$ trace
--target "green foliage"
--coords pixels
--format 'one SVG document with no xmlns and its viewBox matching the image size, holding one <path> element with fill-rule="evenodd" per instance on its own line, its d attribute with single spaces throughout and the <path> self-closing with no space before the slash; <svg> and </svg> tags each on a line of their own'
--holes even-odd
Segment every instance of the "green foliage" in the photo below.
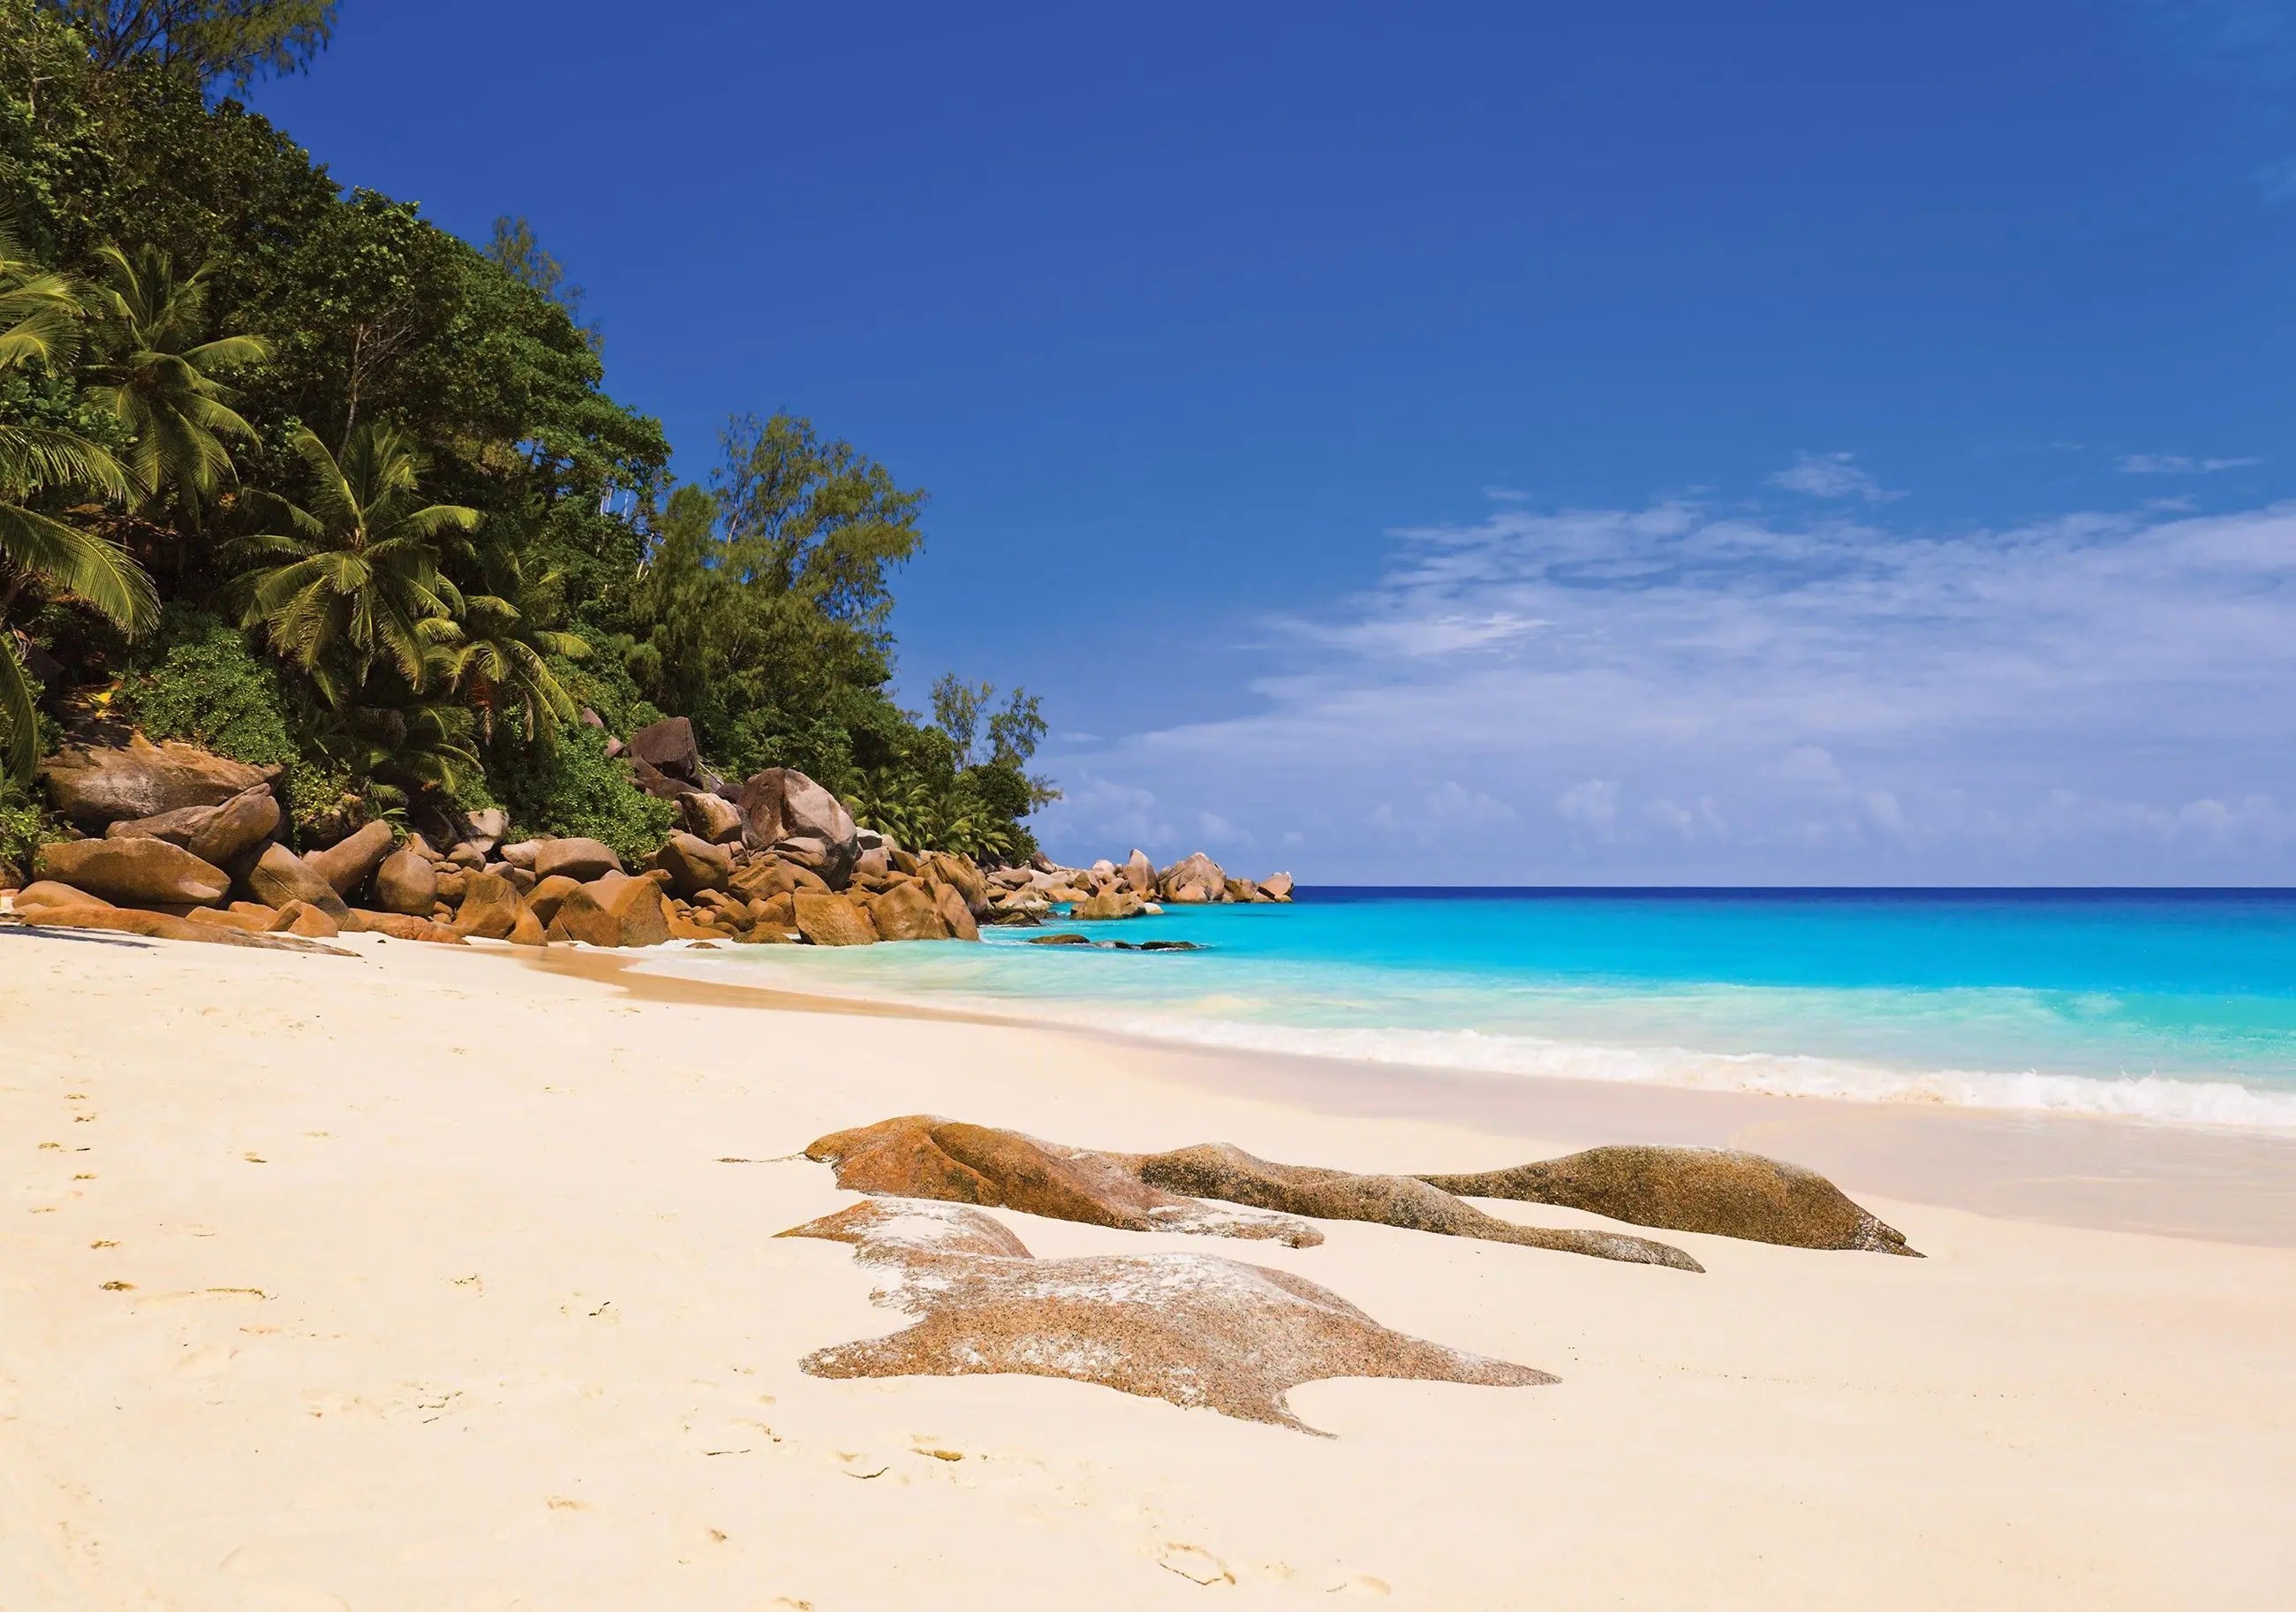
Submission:
<svg viewBox="0 0 2296 1612">
<path fill-rule="evenodd" d="M 605 736 L 594 728 L 578 727 L 570 729 L 556 745 L 547 747 L 504 744 L 490 758 L 488 775 L 497 797 L 511 811 L 516 833 L 593 837 L 613 848 L 627 863 L 641 861 L 660 846 L 676 819 L 675 808 L 635 788 L 627 763 L 606 755 Z"/>
<path fill-rule="evenodd" d="M 19 872 L 29 874 L 34 853 L 41 844 L 70 837 L 69 831 L 62 820 L 45 810 L 23 785 L 0 780 L 0 859 L 12 865 Z"/>
<path fill-rule="evenodd" d="M 892 579 L 921 548 L 923 497 L 857 448 L 789 414 L 734 420 L 709 484 L 671 488 L 660 427 L 605 392 L 599 337 L 565 268 L 522 217 L 504 216 L 482 247 L 440 231 L 410 203 L 338 185 L 291 139 L 219 91 L 308 65 L 332 34 L 332 0 L 0 0 L 0 192 L 27 246 L 0 248 L 0 612 L 63 666 L 55 709 L 77 709 L 119 679 L 122 707 L 153 731 L 285 768 L 297 820 L 499 800 L 527 829 L 590 835 L 642 856 L 671 814 L 636 789 L 584 710 L 621 736 L 673 711 L 693 718 L 709 762 L 730 776 L 789 764 L 856 798 L 907 842 L 1006 858 L 1034 849 L 1021 820 L 1050 794 L 1025 768 L 1045 726 L 1032 697 L 965 684 L 933 726 L 893 698 Z M 39 720 L 20 655 L 0 653 L 0 721 L 23 765 Z M 153 612 L 143 566 L 170 605 L 161 641 L 137 654 L 127 638 Z"/>
<path fill-rule="evenodd" d="M 432 623 L 452 623 L 463 600 L 442 568 L 442 547 L 477 530 L 483 517 L 475 508 L 426 503 L 419 491 L 425 465 L 410 440 L 391 427 L 371 422 L 356 429 L 340 459 L 308 429 L 297 432 L 294 444 L 311 489 L 306 509 L 272 494 L 263 500 L 276 527 L 234 544 L 230 552 L 250 564 L 233 591 L 242 604 L 242 626 L 262 626 L 272 648 L 308 677 L 330 706 L 340 709 L 365 690 L 380 668 L 394 671 L 409 692 L 419 695 L 447 670 L 439 664 Z"/>
<path fill-rule="evenodd" d="M 127 461 L 145 506 L 155 508 L 172 493 L 184 518 L 195 522 L 236 473 L 224 439 L 254 440 L 256 432 L 229 405 L 237 397 L 218 376 L 267 358 L 270 344 L 258 336 L 235 335 L 209 338 L 207 314 L 209 265 L 180 277 L 168 253 L 147 247 L 134 259 L 109 245 L 97 254 L 104 278 L 94 306 L 104 353 L 92 370 L 88 396 L 112 415 L 131 446 Z"/>
<path fill-rule="evenodd" d="M 93 61 L 101 68 L 116 69 L 140 62 L 181 72 L 201 86 L 218 81 L 243 89 L 258 77 L 299 72 L 330 42 L 338 0 L 43 0 L 41 4 L 79 33 Z"/>
<path fill-rule="evenodd" d="M 70 428 L 30 418 L 0 418 L 0 776 L 20 782 L 29 777 L 37 760 L 38 725 L 31 682 L 9 630 L 10 613 L 29 588 L 73 597 L 125 630 L 140 630 L 156 613 L 158 598 L 148 579 L 115 541 L 62 515 L 62 505 L 73 498 L 124 497 L 127 481 L 107 448 Z M 14 241 L 0 231 L 0 378 L 28 371 L 57 374 L 68 371 L 79 356 L 85 303 L 70 280 L 28 259 Z"/>
<path fill-rule="evenodd" d="M 172 604 L 163 614 L 159 629 L 119 691 L 119 709 L 155 740 L 184 739 L 248 765 L 283 767 L 281 791 L 289 815 L 299 824 L 315 823 L 336 810 L 353 782 L 348 769 L 296 739 L 295 733 L 308 727 L 276 665 L 258 654 L 245 635 L 211 614 Z"/>
</svg>

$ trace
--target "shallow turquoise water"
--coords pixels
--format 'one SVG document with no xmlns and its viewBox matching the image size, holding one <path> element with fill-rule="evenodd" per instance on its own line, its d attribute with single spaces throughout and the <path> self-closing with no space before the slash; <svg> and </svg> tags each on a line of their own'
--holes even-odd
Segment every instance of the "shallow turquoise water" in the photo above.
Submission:
<svg viewBox="0 0 2296 1612">
<path fill-rule="evenodd" d="M 765 971 L 786 986 L 985 1006 L 1188 1040 L 1532 1076 L 1545 1074 L 1842 1097 L 2120 1114 L 2185 1123 L 2296 1127 L 2296 893 L 2276 892 L 1436 892 L 1308 890 L 1291 907 L 1175 909 L 1161 918 L 1076 927 L 1101 938 L 1193 940 L 1208 950 L 1166 955 L 1027 945 L 1028 931 L 990 931 L 987 946 L 911 945 L 838 952 L 776 948 L 688 959 L 681 967 Z"/>
</svg>

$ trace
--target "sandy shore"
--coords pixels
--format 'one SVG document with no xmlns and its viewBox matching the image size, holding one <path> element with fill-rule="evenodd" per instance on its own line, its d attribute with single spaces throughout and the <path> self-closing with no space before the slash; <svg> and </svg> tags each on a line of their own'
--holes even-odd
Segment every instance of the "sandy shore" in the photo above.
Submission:
<svg viewBox="0 0 2296 1612">
<path fill-rule="evenodd" d="M 2296 1560 L 2285 1519 L 2296 1495 L 2296 1271 L 2285 1153 L 2268 1142 L 2082 1123 L 1996 1123 L 1640 1090 L 1588 1093 L 1238 1060 L 1037 1028 L 762 1006 L 737 992 L 365 939 L 354 960 L 0 933 L 0 1608 L 381 1609 L 1275 1606 L 1349 1593 L 1416 1608 L 2258 1608 L 2284 1606 Z M 813 1348 L 898 1329 L 845 1246 L 772 1235 L 853 1200 L 792 1152 L 824 1131 L 922 1109 L 1097 1146 L 1146 1149 L 1218 1138 L 1275 1158 L 1369 1169 L 1482 1168 L 1603 1139 L 1742 1140 L 1827 1171 L 1931 1255 L 1919 1262 L 1668 1235 L 1709 1267 L 1703 1276 L 1341 1222 L 1316 1249 L 1128 1234 L 996 1212 L 1039 1254 L 1187 1248 L 1296 1271 L 1403 1330 L 1557 1373 L 1537 1389 L 1343 1379 L 1297 1389 L 1292 1406 L 1332 1440 L 1037 1378 L 821 1381 L 795 1366 Z M 1527 1222 L 1598 1224 L 1564 1211 L 1496 1206 Z"/>
</svg>

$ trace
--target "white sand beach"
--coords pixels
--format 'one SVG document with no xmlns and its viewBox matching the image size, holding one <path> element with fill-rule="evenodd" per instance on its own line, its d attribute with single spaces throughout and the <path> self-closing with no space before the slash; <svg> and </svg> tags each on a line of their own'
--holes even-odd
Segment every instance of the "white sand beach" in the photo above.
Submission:
<svg viewBox="0 0 2296 1612">
<path fill-rule="evenodd" d="M 1350 1594 L 1414 1608 L 2261 1608 L 2284 1607 L 2296 1579 L 2296 1269 L 2282 1150 L 2238 1137 L 2022 1120 L 2007 1143 L 1976 1120 L 1643 1090 L 1584 1094 L 1343 1075 L 1032 1027 L 798 1006 L 549 958 L 352 939 L 354 960 L 0 929 L 0 1607 L 233 1612 L 1144 1607 L 1294 1606 Z M 1920 1261 L 1658 1234 L 1696 1254 L 1705 1275 L 1341 1222 L 1315 1248 L 1129 1233 L 992 1210 L 1035 1254 L 1208 1252 L 1300 1273 L 1404 1332 L 1554 1372 L 1554 1386 L 1500 1388 L 1357 1378 L 1306 1385 L 1291 1404 L 1327 1439 L 1078 1383 L 1014 1376 L 825 1381 L 799 1370 L 808 1351 L 900 1328 L 847 1246 L 774 1234 L 857 1200 L 796 1152 L 822 1133 L 914 1111 L 944 1114 L 1078 1144 L 1136 1150 L 1225 1139 L 1274 1159 L 1373 1170 L 1485 1169 L 1607 1140 L 1741 1140 L 1827 1172 L 1928 1255 Z M 1600 1223 L 1570 1212 L 1496 1203 L 1492 1213 L 1541 1226 Z M 2132 1177 L 2151 1138 L 2175 1180 Z"/>
</svg>

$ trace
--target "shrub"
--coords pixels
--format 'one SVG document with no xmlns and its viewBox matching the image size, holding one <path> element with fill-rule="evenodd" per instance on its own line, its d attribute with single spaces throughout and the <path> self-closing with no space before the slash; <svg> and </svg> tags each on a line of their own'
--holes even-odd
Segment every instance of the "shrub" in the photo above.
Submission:
<svg viewBox="0 0 2296 1612">
<path fill-rule="evenodd" d="M 11 864 L 20 873 L 29 876 L 34 852 L 40 844 L 69 837 L 62 821 L 45 811 L 32 796 L 16 785 L 0 781 L 0 861 Z"/>
<path fill-rule="evenodd" d="M 299 825 L 315 822 L 335 810 L 350 785 L 348 777 L 309 760 L 292 737 L 293 704 L 275 667 L 257 654 L 243 634 L 211 614 L 171 604 L 152 641 L 139 650 L 136 667 L 123 682 L 119 695 L 128 715 L 153 739 L 184 739 L 248 765 L 283 768 L 279 787 L 289 816 Z"/>
<path fill-rule="evenodd" d="M 488 777 L 493 793 L 511 811 L 516 836 L 542 833 L 565 837 L 588 837 L 608 844 L 628 863 L 643 862 L 662 845 L 676 818 L 675 807 L 636 788 L 627 764 L 606 755 L 604 734 L 579 724 L 562 732 L 554 744 L 528 746 L 509 736 L 488 758 Z"/>
</svg>

